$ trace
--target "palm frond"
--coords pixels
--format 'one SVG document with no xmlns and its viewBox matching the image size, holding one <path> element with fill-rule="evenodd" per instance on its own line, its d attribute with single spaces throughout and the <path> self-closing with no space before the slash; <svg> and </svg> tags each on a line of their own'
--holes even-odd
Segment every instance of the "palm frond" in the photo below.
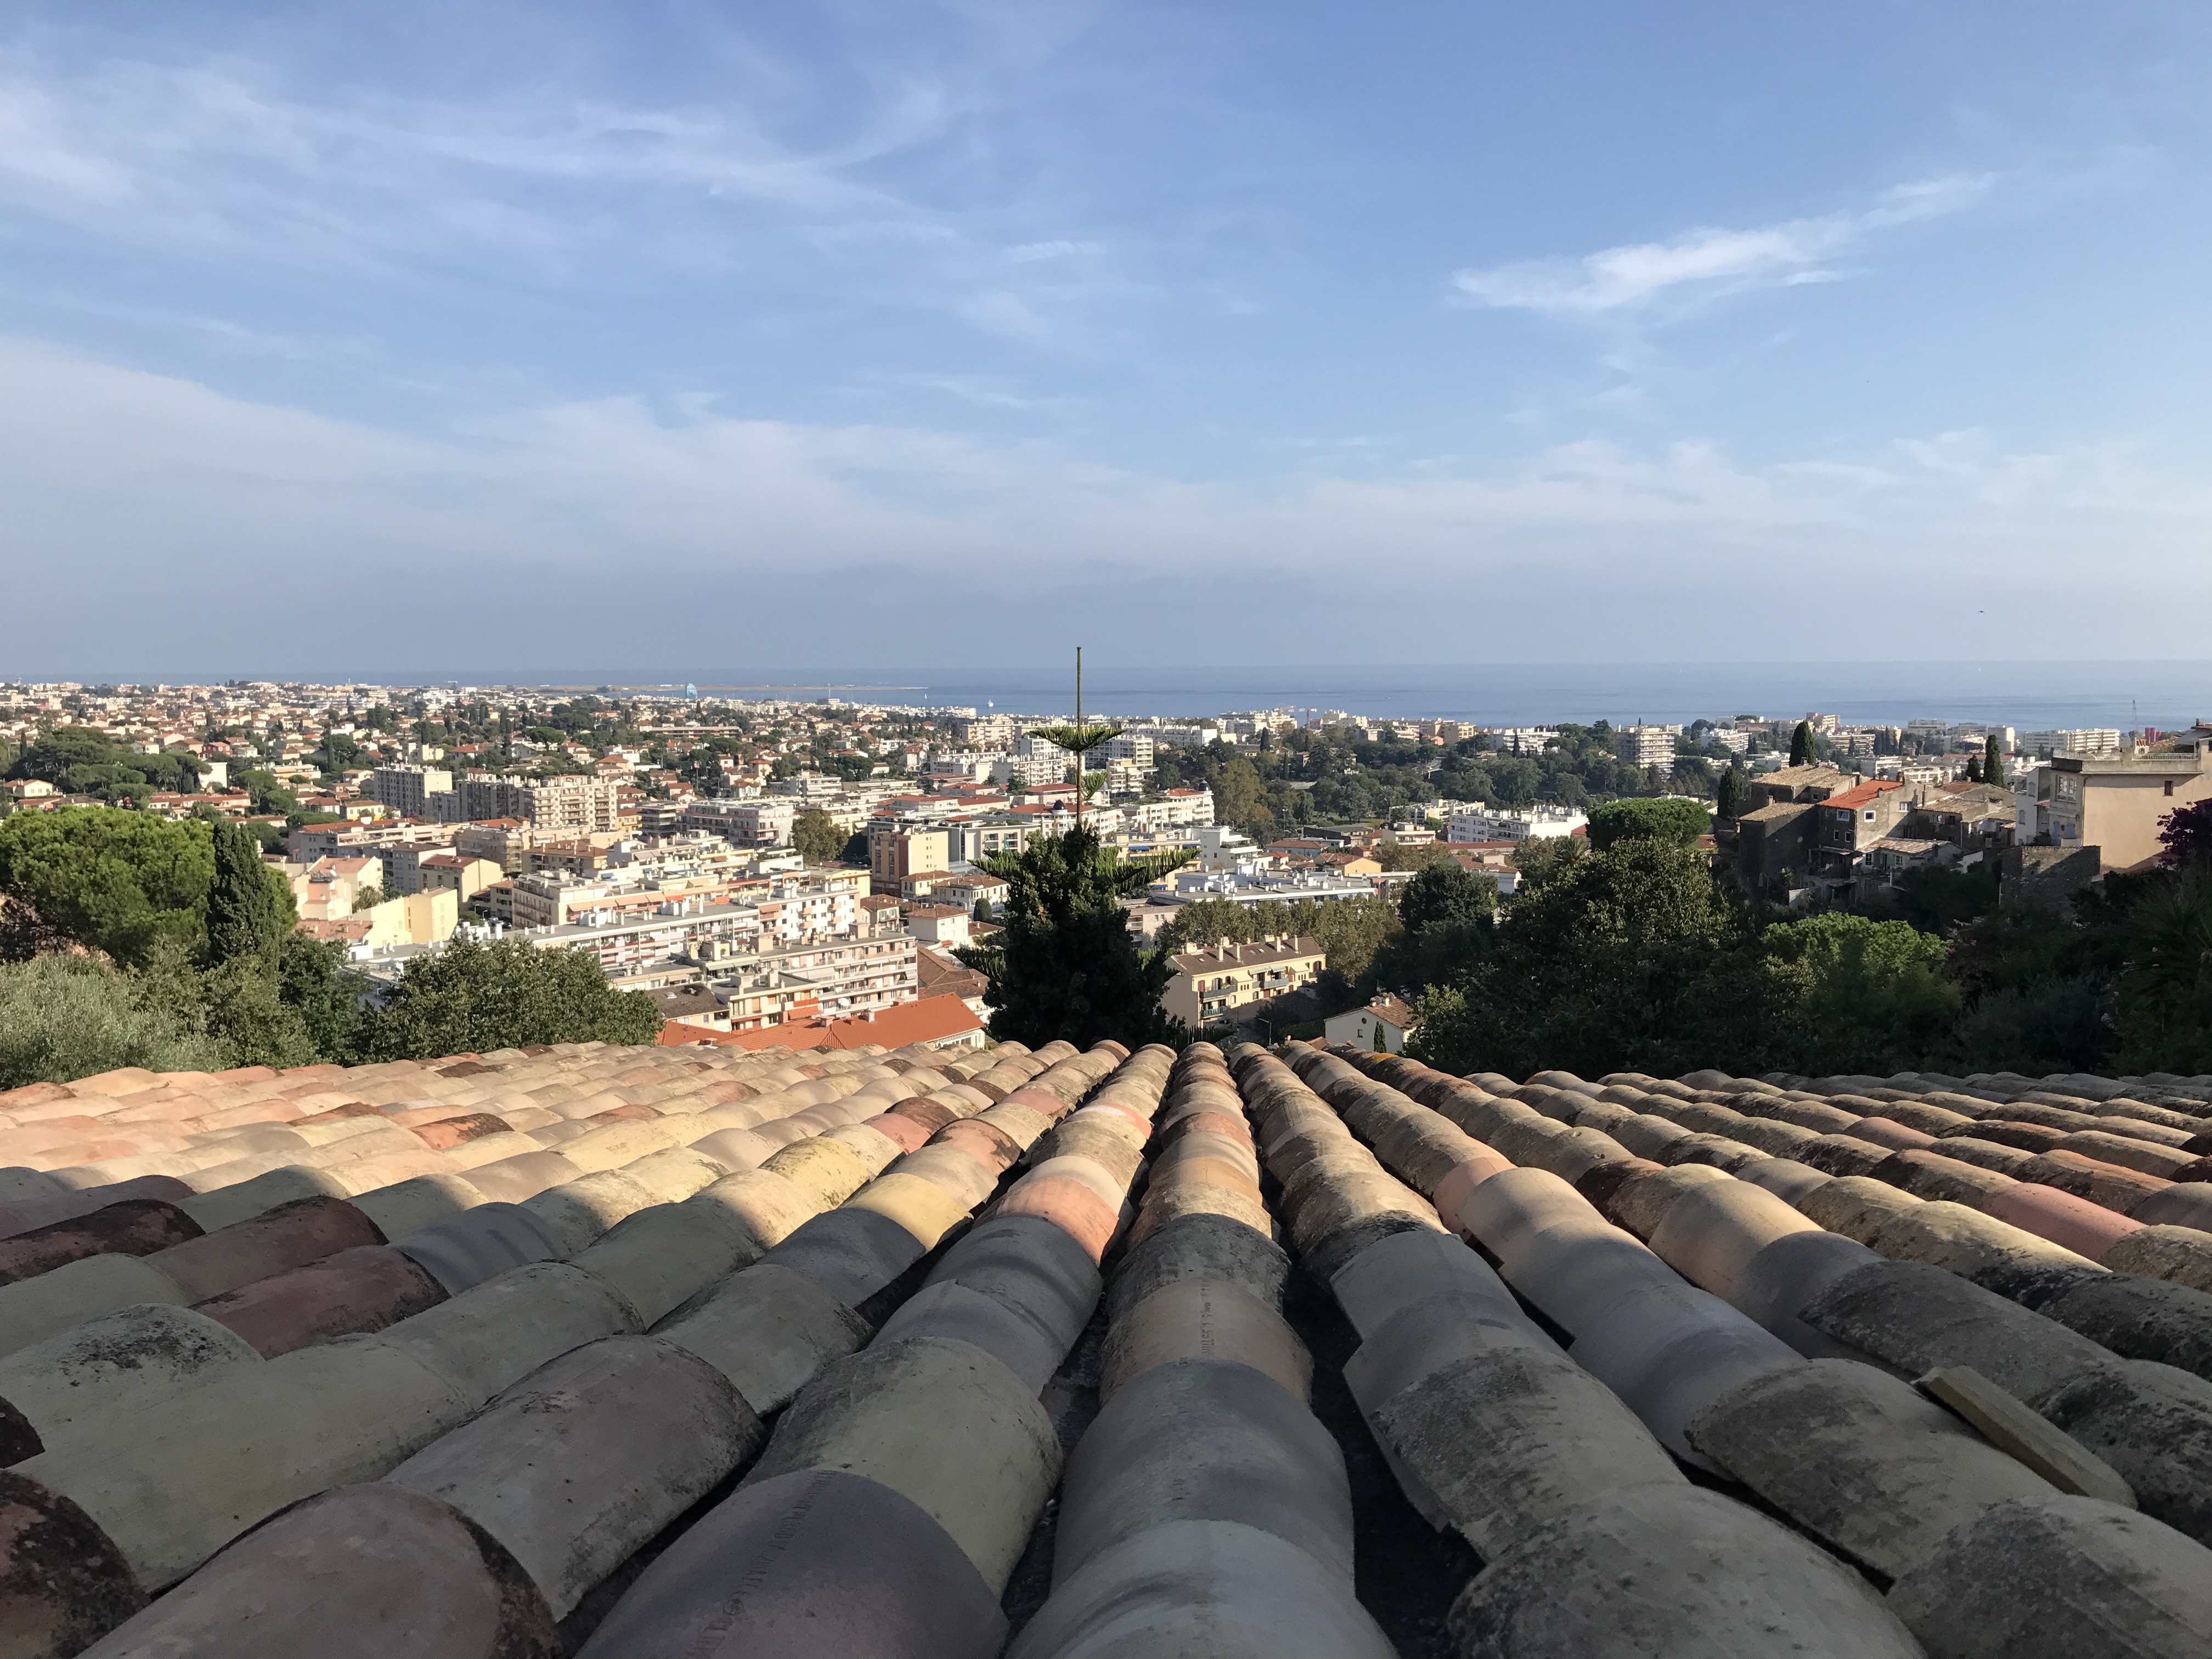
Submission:
<svg viewBox="0 0 2212 1659">
<path fill-rule="evenodd" d="M 1050 742 L 1062 750 L 1077 755 L 1085 754 L 1121 734 L 1125 727 L 1119 725 L 1053 726 L 1033 732 L 1030 735 Z"/>
</svg>

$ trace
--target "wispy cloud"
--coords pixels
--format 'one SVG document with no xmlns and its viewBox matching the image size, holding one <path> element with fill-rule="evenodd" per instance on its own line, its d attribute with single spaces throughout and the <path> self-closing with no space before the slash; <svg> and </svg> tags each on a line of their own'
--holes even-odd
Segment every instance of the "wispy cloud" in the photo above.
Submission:
<svg viewBox="0 0 2212 1659">
<path fill-rule="evenodd" d="M 1113 569 L 1127 591 L 1173 592 L 1186 602 L 1157 608 L 1150 649 L 1216 651 L 1221 605 L 1271 653 L 1343 655 L 1346 603 L 1366 606 L 1378 557 L 1421 603 L 1387 611 L 1391 650 L 1438 661 L 1517 641 L 1636 655 L 1657 637 L 1695 637 L 1714 624 L 1714 592 L 1731 593 L 1730 629 L 1779 629 L 1804 649 L 1855 649 L 1863 632 L 1855 612 L 1810 617 L 1776 569 L 1850 567 L 1865 584 L 1909 580 L 1932 610 L 1987 589 L 1990 548 L 2004 549 L 2004 584 L 2023 603 L 2063 609 L 2078 586 L 2081 545 L 2104 546 L 2103 589 L 2163 602 L 2082 618 L 2077 649 L 2184 655 L 2212 585 L 2195 552 L 2212 532 L 2212 491 L 2152 455 L 2121 444 L 2011 453 L 1989 434 L 1952 433 L 1810 463 L 1750 467 L 1711 442 L 1643 448 L 1581 441 L 1487 466 L 1454 457 L 1390 469 L 1355 455 L 1250 483 L 1188 483 L 1029 441 L 990 442 L 926 427 L 737 419 L 696 403 L 666 412 L 624 397 L 517 408 L 428 437 L 227 396 L 204 386 L 0 339 L 0 374 L 20 395 L 0 403 L 0 495 L 8 500 L 18 672 L 95 659 L 118 639 L 171 638 L 182 615 L 212 659 L 257 662 L 292 594 L 254 578 L 311 549 L 333 565 L 392 573 L 351 617 L 357 637 L 404 639 L 422 665 L 475 661 L 487 608 L 511 617 L 514 639 L 580 638 L 577 605 L 627 558 L 647 557 L 669 592 L 744 590 L 757 617 L 839 593 L 839 640 L 857 659 L 972 630 L 980 604 L 1004 637 L 1065 623 L 1069 586 L 1084 570 Z M 586 632 L 608 659 L 729 647 L 725 609 L 650 606 L 593 614 Z M 771 633 L 743 642 L 763 661 L 804 646 Z M 208 592 L 254 593 L 259 611 L 205 605 Z M 1255 548 L 1266 550 L 1268 583 L 1249 582 Z M 418 595 L 432 586 L 451 602 L 425 611 Z"/>
<path fill-rule="evenodd" d="M 1578 258 L 1539 259 L 1456 271 L 1451 283 L 1466 303 L 1568 317 L 1642 310 L 1663 301 L 1706 297 L 1751 289 L 1836 281 L 1844 274 L 1830 263 L 1858 249 L 1882 231 L 1959 212 L 1985 197 L 1994 181 L 1990 174 L 1950 173 L 1895 187 L 1869 208 L 1797 219 L 1751 229 L 1696 228 L 1667 242 L 1622 245 Z"/>
</svg>

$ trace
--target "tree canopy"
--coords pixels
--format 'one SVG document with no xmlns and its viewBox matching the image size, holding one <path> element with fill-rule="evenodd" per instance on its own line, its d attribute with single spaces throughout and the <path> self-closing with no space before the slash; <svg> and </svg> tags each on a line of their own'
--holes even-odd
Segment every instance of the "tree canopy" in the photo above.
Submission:
<svg viewBox="0 0 2212 1659">
<path fill-rule="evenodd" d="M 841 856 L 851 838 L 836 826 L 826 811 L 815 807 L 801 811 L 794 818 L 792 832 L 793 845 L 808 864 L 822 864 L 835 861 Z"/>
<path fill-rule="evenodd" d="M 362 1017 L 359 1045 L 365 1059 L 416 1059 L 544 1043 L 597 1041 L 638 1046 L 655 1041 L 663 1023 L 657 1003 L 646 993 L 617 991 L 608 985 L 595 959 L 586 952 L 541 948 L 514 939 L 486 943 L 459 939 L 409 961 L 385 1003 Z"/>
<path fill-rule="evenodd" d="M 175 822 L 143 813 L 92 806 L 14 815 L 0 823 L 0 892 L 12 914 L 21 907 L 42 927 L 125 964 L 143 965 L 164 939 L 197 954 L 204 946 L 208 900 L 216 871 L 210 828 L 201 821 Z M 8 931 L 20 935 L 27 920 L 18 917 Z"/>
<path fill-rule="evenodd" d="M 198 757 L 179 753 L 143 754 L 91 728 L 63 726 L 48 732 L 32 744 L 7 769 L 9 777 L 42 780 L 71 794 L 94 795 L 103 799 L 138 799 L 159 791 L 190 792 L 196 785 L 204 768 Z"/>
<path fill-rule="evenodd" d="M 1800 720 L 1793 732 L 1789 762 L 1791 766 L 1808 765 L 1816 763 L 1817 753 L 1809 721 Z"/>
<path fill-rule="evenodd" d="M 1710 827 L 1710 812 L 1701 801 L 1671 798 L 1623 799 L 1601 805 L 1590 811 L 1588 837 L 1593 850 L 1602 850 L 1626 839 L 1651 839 L 1685 848 L 1693 844 Z"/>
</svg>

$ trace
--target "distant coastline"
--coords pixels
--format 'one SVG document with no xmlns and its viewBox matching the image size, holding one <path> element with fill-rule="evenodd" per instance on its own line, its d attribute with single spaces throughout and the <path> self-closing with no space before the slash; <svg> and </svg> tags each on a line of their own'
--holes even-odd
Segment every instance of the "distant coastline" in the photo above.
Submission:
<svg viewBox="0 0 2212 1659">
<path fill-rule="evenodd" d="M 1915 718 L 2004 724 L 2024 729 L 2180 727 L 2212 714 L 2212 662 L 1698 663 L 1389 665 L 1168 667 L 1116 665 L 1109 647 L 1093 647 L 1086 660 L 1085 711 L 1107 716 L 1206 714 L 1280 706 L 1376 716 L 1448 718 L 1498 726 L 1565 720 L 1674 722 L 1747 713 L 1778 717 L 1820 711 L 1860 724 L 1900 724 Z M 696 684 L 702 696 L 743 699 L 845 700 L 937 707 L 970 706 L 1024 714 L 1064 714 L 1073 707 L 1072 669 L 1027 666 L 998 669 L 972 662 L 954 665 L 837 666 L 807 674 L 774 669 L 482 669 L 427 675 L 419 671 L 318 672 L 315 683 L 546 686 L 589 691 L 605 684 L 629 693 Z"/>
</svg>

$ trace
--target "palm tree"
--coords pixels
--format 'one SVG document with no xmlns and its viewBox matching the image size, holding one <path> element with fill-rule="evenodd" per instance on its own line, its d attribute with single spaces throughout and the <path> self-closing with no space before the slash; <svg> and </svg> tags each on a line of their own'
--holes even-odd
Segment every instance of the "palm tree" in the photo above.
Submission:
<svg viewBox="0 0 2212 1659">
<path fill-rule="evenodd" d="M 1085 725 L 1082 715 L 1082 647 L 1076 647 L 1076 723 L 1042 728 L 1032 733 L 1032 738 L 1042 738 L 1076 757 L 1076 827 L 1080 830 L 1085 793 L 1085 756 L 1120 735 L 1125 728 L 1117 724 Z"/>
</svg>

